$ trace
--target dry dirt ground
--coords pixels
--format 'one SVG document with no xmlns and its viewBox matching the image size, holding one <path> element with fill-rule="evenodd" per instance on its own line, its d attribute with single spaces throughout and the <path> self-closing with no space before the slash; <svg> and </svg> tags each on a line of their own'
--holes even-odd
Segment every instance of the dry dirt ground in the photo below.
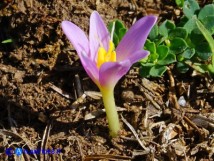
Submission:
<svg viewBox="0 0 214 161">
<path fill-rule="evenodd" d="M 76 1 L 72 0 L 5 0 L 0 2 L 0 41 L 12 38 L 12 43 L 0 44 L 0 160 L 21 161 L 36 161 L 74 161 L 83 160 L 87 161 L 94 160 L 133 160 L 137 161 L 146 160 L 186 160 L 190 161 L 201 160 L 213 160 L 214 146 L 214 86 L 211 78 L 198 77 L 192 77 L 190 73 L 180 75 L 172 68 L 161 78 L 146 79 L 139 76 L 138 72 L 139 68 L 138 64 L 134 65 L 130 71 L 117 85 L 115 89 L 116 104 L 119 108 L 119 113 L 122 130 L 119 138 L 111 139 L 108 135 L 108 129 L 100 93 L 97 88 L 86 74 L 75 51 L 62 32 L 60 25 L 62 20 L 70 20 L 88 32 L 89 16 L 93 10 L 97 10 L 101 15 L 106 23 L 114 19 L 120 19 L 129 27 L 138 19 L 145 15 L 152 14 L 159 16 L 159 22 L 169 19 L 178 22 L 182 13 L 172 0 L 113 0 L 109 1 L 97 0 Z M 16 148 L 21 148 L 27 151 L 20 156 L 14 154 L 8 155 L 7 148 L 13 153 Z M 35 153 L 35 149 L 56 150 L 51 154 Z M 180 106 L 178 101 L 181 96 L 185 97 L 186 103 L 184 107 Z M 209 3 L 208 1 L 200 1 L 200 4 Z"/>
</svg>

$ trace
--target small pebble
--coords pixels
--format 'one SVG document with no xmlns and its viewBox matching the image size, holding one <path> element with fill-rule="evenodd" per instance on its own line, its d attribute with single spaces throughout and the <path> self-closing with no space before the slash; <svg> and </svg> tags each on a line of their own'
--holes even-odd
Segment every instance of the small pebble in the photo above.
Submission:
<svg viewBox="0 0 214 161">
<path fill-rule="evenodd" d="M 181 11 L 179 9 L 175 9 L 174 12 L 176 16 L 180 16 Z"/>
<path fill-rule="evenodd" d="M 181 96 L 178 100 L 179 105 L 184 107 L 185 105 L 186 107 L 186 101 L 184 97 L 185 96 Z"/>
</svg>

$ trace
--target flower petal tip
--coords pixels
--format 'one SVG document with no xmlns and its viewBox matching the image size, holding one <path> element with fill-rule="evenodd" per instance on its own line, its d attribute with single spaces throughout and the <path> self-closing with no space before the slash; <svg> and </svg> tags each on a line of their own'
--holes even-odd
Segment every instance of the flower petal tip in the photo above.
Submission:
<svg viewBox="0 0 214 161">
<path fill-rule="evenodd" d="M 61 26 L 64 31 L 67 27 L 70 27 L 68 26 L 72 23 L 70 21 L 64 20 L 66 21 L 62 21 Z"/>
</svg>

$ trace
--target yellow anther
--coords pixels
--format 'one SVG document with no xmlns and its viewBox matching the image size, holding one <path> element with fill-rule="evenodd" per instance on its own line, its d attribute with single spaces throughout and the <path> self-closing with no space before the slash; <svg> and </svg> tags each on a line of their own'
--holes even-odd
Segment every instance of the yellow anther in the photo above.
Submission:
<svg viewBox="0 0 214 161">
<path fill-rule="evenodd" d="M 102 47 L 100 47 L 98 51 L 97 62 L 97 66 L 99 69 L 101 65 L 106 62 L 116 62 L 116 52 L 114 50 L 114 45 L 112 41 L 109 42 L 109 47 L 108 52 Z"/>
<path fill-rule="evenodd" d="M 102 47 L 100 47 L 98 51 L 97 62 L 97 66 L 99 69 L 101 65 L 105 62 L 106 50 Z"/>
<path fill-rule="evenodd" d="M 111 40 L 109 43 L 109 48 L 108 52 L 113 52 L 114 48 L 114 44 Z"/>
<path fill-rule="evenodd" d="M 112 51 L 110 61 L 112 62 L 116 62 L 116 52 L 114 51 Z"/>
</svg>

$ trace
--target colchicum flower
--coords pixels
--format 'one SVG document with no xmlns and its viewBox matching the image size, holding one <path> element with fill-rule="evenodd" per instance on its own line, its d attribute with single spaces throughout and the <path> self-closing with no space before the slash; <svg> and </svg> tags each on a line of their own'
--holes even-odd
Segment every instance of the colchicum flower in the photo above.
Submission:
<svg viewBox="0 0 214 161">
<path fill-rule="evenodd" d="M 99 88 L 102 94 L 107 117 L 111 136 L 115 138 L 118 134 L 120 129 L 119 120 L 115 104 L 114 95 L 114 87 L 121 77 L 127 73 L 132 65 L 141 59 L 146 57 L 150 53 L 142 49 L 149 33 L 154 24 L 156 23 L 157 17 L 153 16 L 147 16 L 142 18 L 138 21 L 130 28 L 121 41 L 115 50 L 111 35 L 110 35 L 105 25 L 98 12 L 94 11 L 91 15 L 90 20 L 90 24 L 89 39 L 85 34 L 79 27 L 72 23 L 68 21 L 62 21 L 62 27 L 63 31 L 76 50 L 83 66 L 88 75 Z"/>
</svg>

